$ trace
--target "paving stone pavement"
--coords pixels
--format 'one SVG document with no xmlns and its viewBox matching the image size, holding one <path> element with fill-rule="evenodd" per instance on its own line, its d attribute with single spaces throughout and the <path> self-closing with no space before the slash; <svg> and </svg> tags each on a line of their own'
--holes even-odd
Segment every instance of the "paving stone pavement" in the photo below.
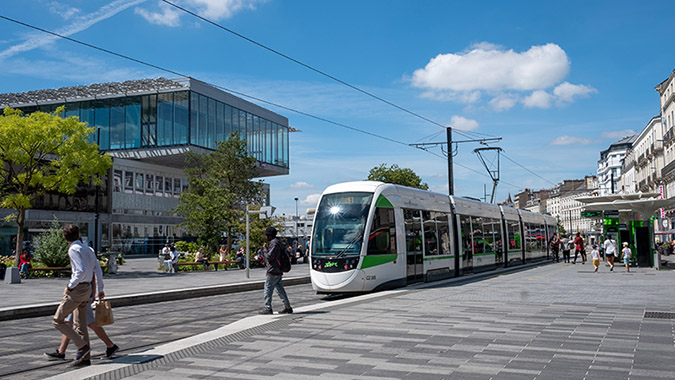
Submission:
<svg viewBox="0 0 675 380">
<path fill-rule="evenodd" d="M 407 289 L 352 299 L 341 305 L 328 305 L 283 317 L 276 316 L 265 324 L 146 363 L 129 365 L 122 370 L 110 372 L 98 378 L 165 379 L 363 379 L 373 380 L 396 379 L 637 379 L 675 379 L 675 320 L 670 318 L 645 318 L 645 311 L 675 313 L 675 272 L 633 268 L 630 274 L 624 274 L 619 266 L 612 274 L 603 265 L 599 273 L 593 273 L 590 265 L 560 263 L 482 279 L 449 284 L 437 283 L 428 288 Z"/>
</svg>

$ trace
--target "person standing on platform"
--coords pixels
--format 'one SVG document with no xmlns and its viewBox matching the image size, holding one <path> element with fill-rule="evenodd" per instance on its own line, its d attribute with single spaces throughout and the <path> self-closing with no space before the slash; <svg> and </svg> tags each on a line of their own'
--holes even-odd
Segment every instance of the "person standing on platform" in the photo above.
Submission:
<svg viewBox="0 0 675 380">
<path fill-rule="evenodd" d="M 563 254 L 563 261 L 566 263 L 570 263 L 570 250 L 571 252 L 570 243 L 571 245 L 570 240 L 567 236 L 564 236 L 561 240 L 561 246 Z"/>
<path fill-rule="evenodd" d="M 625 264 L 626 272 L 629 272 L 630 260 L 632 256 L 632 252 L 628 245 L 628 242 L 623 242 L 622 256 L 624 264 Z"/>
<path fill-rule="evenodd" d="M 265 254 L 265 258 L 267 270 L 264 291 L 264 298 L 265 306 L 258 314 L 273 314 L 272 305 L 272 295 L 275 288 L 282 301 L 285 307 L 279 314 L 288 314 L 293 313 L 289 300 L 282 283 L 282 278 L 283 272 L 280 267 L 280 259 L 281 255 L 286 254 L 283 249 L 280 239 L 276 238 L 277 232 L 275 228 L 270 226 L 264 231 L 269 244 L 269 246 Z"/>
<path fill-rule="evenodd" d="M 91 250 L 80 239 L 79 228 L 75 225 L 69 224 L 63 227 L 63 236 L 69 244 L 68 252 L 71 268 L 71 278 L 66 288 L 61 302 L 53 318 L 54 327 L 69 338 L 78 348 L 75 358 L 70 365 L 76 367 L 90 365 L 90 349 L 86 318 L 86 309 L 89 302 L 92 290 L 91 284 L 94 277 L 94 263 L 92 257 L 86 250 Z M 75 330 L 68 325 L 64 319 L 72 312 Z"/>
<path fill-rule="evenodd" d="M 556 233 L 555 232 L 550 240 L 549 244 L 551 248 L 552 256 L 552 261 L 559 262 L 559 256 L 560 240 Z"/>
<path fill-rule="evenodd" d="M 592 261 L 594 268 L 594 272 L 597 272 L 600 264 L 600 254 L 597 248 L 598 248 L 597 245 L 593 245 L 592 247 L 593 249 L 591 253 L 592 257 Z"/>
<path fill-rule="evenodd" d="M 576 260 L 579 254 L 581 254 L 582 262 L 584 265 L 587 260 L 584 244 L 584 241 L 579 232 L 578 231 L 574 240 L 575 248 L 575 257 L 573 263 L 576 263 Z"/>
<path fill-rule="evenodd" d="M 617 255 L 616 241 L 612 239 L 612 235 L 608 235 L 604 243 L 605 254 L 607 262 L 610 267 L 610 271 L 613 271 L 614 267 L 614 260 Z"/>
</svg>

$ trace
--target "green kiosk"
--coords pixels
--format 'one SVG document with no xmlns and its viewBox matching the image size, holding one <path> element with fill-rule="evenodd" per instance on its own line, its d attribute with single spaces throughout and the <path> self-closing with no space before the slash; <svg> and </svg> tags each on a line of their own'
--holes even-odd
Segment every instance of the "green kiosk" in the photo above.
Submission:
<svg viewBox="0 0 675 380">
<path fill-rule="evenodd" d="M 669 199 L 655 199 L 661 194 L 655 193 L 636 193 L 634 194 L 620 194 L 604 196 L 586 197 L 577 198 L 578 202 L 585 203 L 584 212 L 602 211 L 604 223 L 603 230 L 604 235 L 612 234 L 616 239 L 619 251 L 623 242 L 627 242 L 633 253 L 631 262 L 641 267 L 653 267 L 658 270 L 660 266 L 660 256 L 654 246 L 654 231 L 652 214 L 659 208 L 671 205 L 675 202 L 675 198 Z"/>
</svg>

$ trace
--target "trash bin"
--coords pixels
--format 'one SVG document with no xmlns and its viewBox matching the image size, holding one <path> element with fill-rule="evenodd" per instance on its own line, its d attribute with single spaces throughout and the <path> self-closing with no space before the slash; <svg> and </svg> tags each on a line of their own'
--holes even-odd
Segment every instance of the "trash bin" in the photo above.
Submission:
<svg viewBox="0 0 675 380">
<path fill-rule="evenodd" d="M 106 254 L 108 261 L 108 274 L 116 274 L 117 272 L 117 258 L 118 254 L 116 253 L 108 253 L 110 254 Z"/>
</svg>

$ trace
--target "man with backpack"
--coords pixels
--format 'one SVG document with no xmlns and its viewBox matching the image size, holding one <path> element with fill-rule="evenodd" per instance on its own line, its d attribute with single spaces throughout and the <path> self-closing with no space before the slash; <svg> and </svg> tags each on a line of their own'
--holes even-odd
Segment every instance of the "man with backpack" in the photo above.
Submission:
<svg viewBox="0 0 675 380">
<path fill-rule="evenodd" d="M 282 283 L 282 279 L 283 273 L 290 271 L 290 258 L 283 248 L 280 239 L 276 238 L 277 230 L 270 226 L 264 232 L 269 243 L 268 248 L 264 255 L 265 257 L 267 273 L 264 289 L 264 298 L 265 306 L 258 314 L 273 314 L 272 305 L 272 295 L 275 288 L 284 305 L 284 309 L 278 313 L 283 314 L 288 314 L 293 313 L 293 311 Z"/>
</svg>

